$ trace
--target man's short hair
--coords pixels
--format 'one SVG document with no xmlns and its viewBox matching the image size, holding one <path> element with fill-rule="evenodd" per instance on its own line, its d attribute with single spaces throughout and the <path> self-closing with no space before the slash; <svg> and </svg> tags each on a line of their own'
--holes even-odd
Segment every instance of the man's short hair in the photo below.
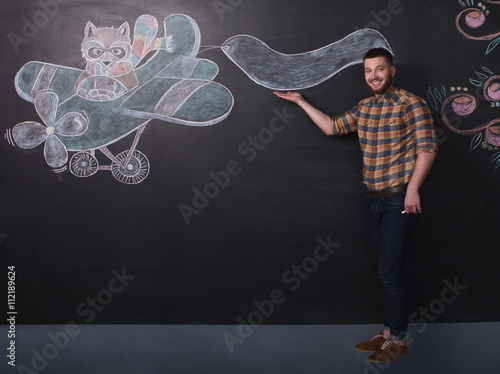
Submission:
<svg viewBox="0 0 500 374">
<path fill-rule="evenodd" d="M 375 48 L 370 50 L 365 54 L 365 55 L 363 60 L 379 57 L 384 57 L 387 59 L 391 66 L 393 65 L 393 59 L 392 55 L 387 49 L 381 48 Z"/>
</svg>

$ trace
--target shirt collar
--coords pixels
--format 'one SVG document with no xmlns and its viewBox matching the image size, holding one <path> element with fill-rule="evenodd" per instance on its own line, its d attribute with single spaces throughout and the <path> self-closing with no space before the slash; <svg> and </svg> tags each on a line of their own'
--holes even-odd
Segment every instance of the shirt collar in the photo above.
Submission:
<svg viewBox="0 0 500 374">
<path fill-rule="evenodd" d="M 379 95 L 375 94 L 373 98 L 373 101 L 376 102 L 381 102 L 390 101 L 392 98 L 396 90 L 394 86 L 395 85 L 391 85 L 384 93 Z"/>
</svg>

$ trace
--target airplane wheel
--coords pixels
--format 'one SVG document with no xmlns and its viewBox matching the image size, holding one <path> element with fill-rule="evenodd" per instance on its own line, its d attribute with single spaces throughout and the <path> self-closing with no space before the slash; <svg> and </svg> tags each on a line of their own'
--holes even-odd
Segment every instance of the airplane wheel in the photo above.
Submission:
<svg viewBox="0 0 500 374">
<path fill-rule="evenodd" d="M 78 152 L 71 157 L 70 164 L 70 172 L 74 175 L 78 177 L 88 177 L 93 175 L 99 170 L 99 165 L 98 161 L 95 156 L 87 152 Z"/>
<path fill-rule="evenodd" d="M 126 184 L 137 184 L 141 182 L 148 176 L 149 172 L 149 162 L 146 156 L 137 150 L 133 152 L 127 165 L 123 164 L 128 155 L 129 151 L 125 151 L 117 155 L 116 158 L 120 163 L 113 162 L 111 168 L 112 175 L 119 181 Z"/>
</svg>

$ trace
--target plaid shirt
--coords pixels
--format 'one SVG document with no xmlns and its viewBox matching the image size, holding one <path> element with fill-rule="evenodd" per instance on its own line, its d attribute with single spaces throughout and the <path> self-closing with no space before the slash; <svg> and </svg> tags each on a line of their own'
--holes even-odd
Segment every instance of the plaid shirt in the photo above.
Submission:
<svg viewBox="0 0 500 374">
<path fill-rule="evenodd" d="M 417 155 L 422 152 L 436 154 L 438 150 L 432 116 L 424 100 L 410 92 L 391 86 L 384 94 L 362 100 L 358 105 L 348 112 L 332 118 L 332 128 L 334 137 L 357 131 L 363 157 L 363 182 L 369 189 L 380 190 L 405 184 L 409 182 L 414 170 Z"/>
</svg>

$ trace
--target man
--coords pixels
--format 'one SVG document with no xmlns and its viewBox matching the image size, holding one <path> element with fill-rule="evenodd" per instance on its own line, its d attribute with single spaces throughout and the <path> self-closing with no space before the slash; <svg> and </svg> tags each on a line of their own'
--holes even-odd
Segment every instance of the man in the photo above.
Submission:
<svg viewBox="0 0 500 374">
<path fill-rule="evenodd" d="M 309 104 L 299 93 L 291 92 L 285 93 L 273 92 L 279 97 L 294 103 L 301 107 L 324 133 L 331 136 L 338 136 L 357 131 L 363 157 L 363 182 L 367 187 L 365 206 L 365 220 L 367 228 L 370 250 L 382 288 L 384 311 L 384 330 L 370 340 L 355 346 L 358 351 L 372 352 L 368 359 L 373 362 L 380 363 L 391 361 L 407 353 L 407 347 L 404 339 L 408 324 L 406 297 L 402 277 L 402 265 L 410 234 L 413 230 L 417 215 L 422 212 L 419 190 L 431 167 L 437 153 L 437 144 L 431 114 L 424 100 L 404 90 L 395 88 L 393 84 L 396 69 L 392 61 L 392 56 L 386 49 L 372 49 L 366 54 L 364 60 L 365 79 L 374 96 L 363 100 L 351 110 L 333 118 Z"/>
</svg>

